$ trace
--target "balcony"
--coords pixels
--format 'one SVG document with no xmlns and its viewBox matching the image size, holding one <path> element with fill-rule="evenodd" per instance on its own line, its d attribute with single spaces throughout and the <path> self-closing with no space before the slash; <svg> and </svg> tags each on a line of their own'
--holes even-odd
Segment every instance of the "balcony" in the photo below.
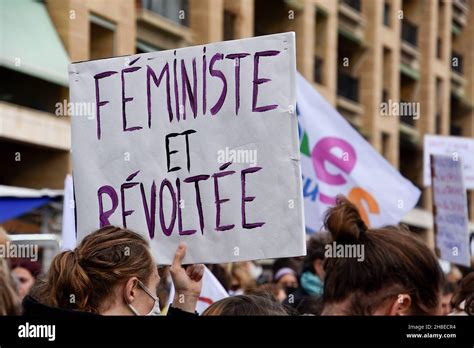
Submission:
<svg viewBox="0 0 474 348">
<path fill-rule="evenodd" d="M 0 101 L 0 139 L 56 150 L 70 151 L 70 121 L 69 117 L 57 117 L 55 114 L 41 111 L 11 103 Z"/>
<path fill-rule="evenodd" d="M 359 12 L 361 11 L 361 1 L 359 0 L 342 0 L 341 3 L 343 3 L 347 5 L 353 9 Z"/>
<path fill-rule="evenodd" d="M 141 0 L 141 8 L 155 13 L 169 20 L 181 25 L 188 26 L 188 15 L 181 16 L 180 13 L 187 14 L 188 6 L 188 0 Z"/>
<path fill-rule="evenodd" d="M 184 20 L 179 19 L 178 9 L 176 12 L 169 10 L 171 8 L 164 6 L 169 2 L 165 1 L 158 6 L 155 1 L 145 0 L 141 0 L 141 7 L 137 8 L 136 22 L 137 24 L 137 41 L 146 43 L 150 47 L 155 47 L 164 50 L 179 47 L 189 46 L 193 40 L 191 29 L 187 25 L 187 12 Z M 181 4 L 181 1 L 176 2 Z"/>
<path fill-rule="evenodd" d="M 400 117 L 400 122 L 404 124 L 411 127 L 415 127 L 416 125 L 416 120 L 412 117 L 406 116 L 402 116 L 404 117 Z M 400 105 L 403 105 L 408 103 L 408 101 L 402 100 L 400 100 Z"/>
<path fill-rule="evenodd" d="M 340 71 L 338 74 L 337 85 L 337 94 L 340 96 L 357 103 L 359 102 L 359 80 L 356 78 L 344 72 Z"/>
<path fill-rule="evenodd" d="M 467 23 L 467 20 L 469 9 L 467 2 L 464 0 L 453 0 L 453 7 L 452 16 L 453 24 L 453 28 L 455 32 L 459 32 L 464 28 Z"/>
<path fill-rule="evenodd" d="M 363 44 L 364 40 L 364 34 L 366 23 L 366 21 L 363 17 L 360 11 L 360 1 L 346 0 L 339 2 L 339 14 L 338 18 L 339 22 L 339 32 L 342 32 L 352 40 L 359 43 L 359 44 Z"/>
<path fill-rule="evenodd" d="M 459 99 L 464 99 L 465 93 L 466 80 L 464 76 L 464 64 L 462 55 L 452 50 L 451 61 L 451 90 L 453 95 Z"/>
<path fill-rule="evenodd" d="M 402 25 L 401 36 L 402 40 L 401 43 L 401 63 L 410 68 L 415 70 L 419 70 L 419 53 L 417 45 L 418 41 L 418 27 L 406 20 L 403 20 Z"/>
</svg>

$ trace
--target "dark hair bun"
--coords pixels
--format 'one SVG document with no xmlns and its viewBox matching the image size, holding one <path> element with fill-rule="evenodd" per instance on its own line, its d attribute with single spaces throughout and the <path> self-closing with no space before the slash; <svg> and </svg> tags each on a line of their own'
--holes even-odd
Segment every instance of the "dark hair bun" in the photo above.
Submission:
<svg viewBox="0 0 474 348">
<path fill-rule="evenodd" d="M 342 244 L 357 243 L 359 240 L 361 235 L 367 231 L 367 227 L 361 217 L 357 207 L 353 204 L 345 197 L 339 194 L 336 198 L 336 205 L 328 210 L 325 216 L 325 227 L 330 233 L 334 241 Z"/>
</svg>

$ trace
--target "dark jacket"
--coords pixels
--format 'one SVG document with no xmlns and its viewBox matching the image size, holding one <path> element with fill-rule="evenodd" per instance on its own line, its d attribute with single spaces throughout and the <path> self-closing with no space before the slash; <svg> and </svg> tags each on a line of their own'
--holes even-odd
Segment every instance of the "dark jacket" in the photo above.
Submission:
<svg viewBox="0 0 474 348">
<path fill-rule="evenodd" d="M 53 317 L 82 318 L 86 317 L 97 316 L 97 314 L 87 312 L 53 307 L 39 302 L 31 296 L 27 295 L 24 299 L 22 303 L 24 316 L 30 316 Z M 197 316 L 197 313 L 192 313 L 186 312 L 176 308 L 170 306 L 168 310 L 168 316 L 172 316 L 191 317 Z"/>
</svg>

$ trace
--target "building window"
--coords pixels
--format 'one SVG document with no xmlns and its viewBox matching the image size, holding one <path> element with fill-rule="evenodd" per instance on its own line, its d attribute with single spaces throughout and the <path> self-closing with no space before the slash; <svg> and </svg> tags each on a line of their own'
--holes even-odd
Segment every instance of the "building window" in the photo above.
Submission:
<svg viewBox="0 0 474 348">
<path fill-rule="evenodd" d="M 452 58 L 451 63 L 452 69 L 460 74 L 463 74 L 463 56 L 457 52 L 453 51 L 452 54 Z"/>
<path fill-rule="evenodd" d="M 317 56 L 314 59 L 314 78 L 313 76 L 314 81 L 320 84 L 324 83 L 323 82 L 323 75 L 322 77 L 323 71 L 323 59 Z"/>
<path fill-rule="evenodd" d="M 111 57 L 114 56 L 115 44 L 115 36 L 116 26 L 114 23 L 92 13 L 90 16 L 90 58 L 91 60 Z"/>
<path fill-rule="evenodd" d="M 345 72 L 340 71 L 338 72 L 337 87 L 337 91 L 338 95 L 358 103 L 359 98 L 358 97 L 358 88 L 359 82 L 357 78 L 353 77 Z"/>
<path fill-rule="evenodd" d="M 391 145 L 390 142 L 391 139 L 390 134 L 386 133 L 387 132 L 382 132 L 382 154 L 388 161 L 389 156 L 390 146 Z"/>
<path fill-rule="evenodd" d="M 236 38 L 235 35 L 235 22 L 236 16 L 233 12 L 225 10 L 224 13 L 224 40 L 232 40 Z"/>
<path fill-rule="evenodd" d="M 384 103 L 388 103 L 389 101 L 389 92 L 385 87 L 382 91 L 382 102 Z"/>
<path fill-rule="evenodd" d="M 384 9 L 383 22 L 385 26 L 390 27 L 390 4 L 386 2 L 384 2 Z"/>
<path fill-rule="evenodd" d="M 361 1 L 359 0 L 341 0 L 343 1 L 341 2 L 346 4 L 355 10 L 360 12 L 361 10 Z"/>
<path fill-rule="evenodd" d="M 455 125 L 451 125 L 450 128 L 450 135 L 457 136 L 462 136 L 462 128 L 459 126 Z"/>
<path fill-rule="evenodd" d="M 414 117 L 408 116 L 403 116 L 405 117 L 400 117 L 400 120 L 402 123 L 412 127 L 415 127 L 416 125 L 416 121 Z M 410 103 L 409 101 L 400 99 L 400 105 L 409 105 Z"/>
<path fill-rule="evenodd" d="M 143 8 L 156 13 L 168 19 L 181 25 L 188 26 L 188 0 L 141 0 L 142 8 Z"/>
<path fill-rule="evenodd" d="M 413 46 L 417 47 L 417 37 L 418 27 L 410 22 L 406 20 L 402 20 L 402 27 L 401 34 L 402 40 L 412 45 Z"/>
</svg>

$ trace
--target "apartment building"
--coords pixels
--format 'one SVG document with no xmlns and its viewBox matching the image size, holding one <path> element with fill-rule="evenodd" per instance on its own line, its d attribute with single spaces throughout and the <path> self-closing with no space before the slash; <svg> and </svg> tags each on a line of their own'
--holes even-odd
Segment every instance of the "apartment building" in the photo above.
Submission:
<svg viewBox="0 0 474 348">
<path fill-rule="evenodd" d="M 0 139 L 2 150 L 0 157 L 4 170 L 0 171 L 0 184 L 39 188 L 44 187 L 61 188 L 65 174 L 71 170 L 69 151 L 69 118 L 56 116 L 54 104 L 67 98 L 67 71 L 64 66 L 70 62 L 170 49 L 205 43 L 262 35 L 291 30 L 296 32 L 297 58 L 298 69 L 380 153 L 424 192 L 419 204 L 405 220 L 432 245 L 431 190 L 422 188 L 423 134 L 474 136 L 474 0 L 117 0 L 47 0 L 43 2 L 6 0 L 15 13 L 31 12 L 30 19 L 19 24 L 14 13 L 2 11 L 9 24 L 25 32 L 25 36 L 13 36 L 13 30 L 4 31 L 13 48 L 23 47 L 21 37 L 35 38 L 36 50 L 14 52 L 6 63 L 2 56 L 0 68 L 7 78 L 9 91 L 2 85 L 0 104 Z M 417 116 L 389 117 L 381 115 L 380 108 L 382 103 L 407 102 L 419 107 Z M 469 191 L 470 220 L 474 221 L 474 191 Z M 14 162 L 17 151 L 29 160 Z M 36 26 L 40 12 L 43 23 L 40 31 Z M 25 6 L 21 12 L 17 6 L 21 3 Z M 32 63 L 24 61 L 25 54 Z M 8 48 L 3 45 L 3 56 Z M 24 23 L 36 23 L 30 27 Z"/>
</svg>

